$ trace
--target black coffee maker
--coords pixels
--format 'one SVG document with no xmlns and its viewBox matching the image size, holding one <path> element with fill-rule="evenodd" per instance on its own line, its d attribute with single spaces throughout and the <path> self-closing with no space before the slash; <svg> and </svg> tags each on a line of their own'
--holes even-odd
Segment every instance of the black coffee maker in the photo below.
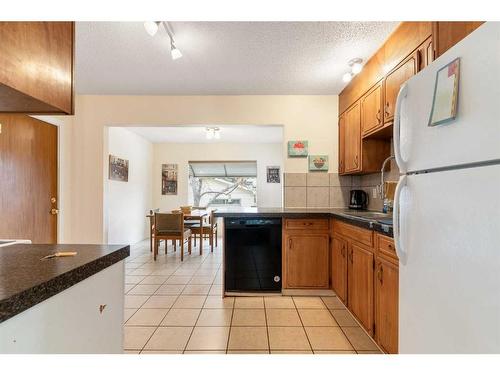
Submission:
<svg viewBox="0 0 500 375">
<path fill-rule="evenodd" d="M 366 192 L 362 190 L 351 190 L 350 193 L 349 208 L 351 209 L 366 210 L 368 205 L 368 196 Z"/>
</svg>

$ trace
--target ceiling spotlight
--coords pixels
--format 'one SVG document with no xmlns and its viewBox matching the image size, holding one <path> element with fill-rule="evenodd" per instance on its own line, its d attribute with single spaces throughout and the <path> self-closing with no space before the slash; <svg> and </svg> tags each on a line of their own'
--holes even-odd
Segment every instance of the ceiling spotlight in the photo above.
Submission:
<svg viewBox="0 0 500 375">
<path fill-rule="evenodd" d="M 213 139 L 220 139 L 220 129 L 217 127 L 208 127 L 205 129 L 206 133 L 206 138 L 210 140 Z"/>
<path fill-rule="evenodd" d="M 146 31 L 150 36 L 154 36 L 158 31 L 159 30 L 160 22 L 158 21 L 148 21 L 144 22 L 144 27 Z"/>
<path fill-rule="evenodd" d="M 171 56 L 173 60 L 174 60 L 178 59 L 182 57 L 182 55 L 181 51 L 177 48 L 173 42 L 173 39 L 171 39 Z"/>
<path fill-rule="evenodd" d="M 360 73 L 363 67 L 362 64 L 363 60 L 360 58 L 356 58 L 351 60 L 350 60 L 348 64 L 351 68 L 351 70 L 354 75 Z"/>
<path fill-rule="evenodd" d="M 342 81 L 346 83 L 350 82 L 352 78 L 352 73 L 348 72 L 346 73 L 342 76 Z"/>
</svg>

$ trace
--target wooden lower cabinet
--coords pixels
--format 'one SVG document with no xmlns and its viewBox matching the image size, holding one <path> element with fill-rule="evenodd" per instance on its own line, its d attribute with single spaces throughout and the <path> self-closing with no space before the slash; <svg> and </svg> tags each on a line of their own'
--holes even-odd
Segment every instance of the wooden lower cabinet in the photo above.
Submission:
<svg viewBox="0 0 500 375">
<path fill-rule="evenodd" d="M 349 248 L 348 269 L 348 307 L 364 327 L 368 333 L 373 334 L 373 328 L 374 318 L 373 314 L 374 308 L 374 293 L 373 280 L 374 258 L 373 249 L 353 243 L 351 243 Z"/>
<path fill-rule="evenodd" d="M 394 354 L 398 353 L 398 305 L 399 283 L 399 268 L 397 261 L 381 256 L 377 256 L 376 262 L 375 293 L 375 338 L 380 347 L 388 353 Z"/>
<path fill-rule="evenodd" d="M 347 304 L 347 265 L 348 245 L 347 240 L 336 236 L 332 236 L 331 246 L 332 244 L 331 257 L 332 287 L 336 294 L 342 301 L 345 304 Z"/>
<path fill-rule="evenodd" d="M 384 351 L 393 354 L 398 353 L 398 325 L 399 267 L 393 239 L 384 235 L 337 220 L 332 220 L 331 261 L 331 286 L 337 295 Z"/>
<path fill-rule="evenodd" d="M 294 230 L 287 230 L 286 227 L 296 227 L 304 220 L 298 219 L 286 219 L 284 224 L 283 247 L 283 288 L 302 288 L 329 289 L 329 247 L 330 239 L 328 227 L 328 219 L 325 219 L 326 230 L 316 230 L 307 228 Z M 315 224 L 320 227 L 319 223 Z"/>
</svg>

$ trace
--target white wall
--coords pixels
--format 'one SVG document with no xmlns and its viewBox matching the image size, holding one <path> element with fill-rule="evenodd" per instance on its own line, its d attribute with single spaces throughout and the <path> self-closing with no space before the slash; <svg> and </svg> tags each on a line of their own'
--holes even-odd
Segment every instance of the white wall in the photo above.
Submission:
<svg viewBox="0 0 500 375">
<path fill-rule="evenodd" d="M 105 194 L 107 194 L 107 213 L 107 236 L 109 244 L 134 244 L 149 236 L 148 222 L 145 216 L 152 206 L 152 186 L 153 144 L 140 136 L 123 128 L 110 127 L 108 135 L 108 153 L 118 157 L 129 160 L 129 171 L 128 182 L 124 182 L 106 179 Z"/>
<path fill-rule="evenodd" d="M 337 172 L 337 139 L 338 95 L 330 95 L 194 96 L 110 96 L 76 95 L 75 100 L 75 114 L 69 123 L 72 128 L 68 148 L 71 160 L 68 167 L 70 171 L 64 174 L 68 180 L 59 182 L 70 188 L 69 202 L 65 205 L 70 212 L 65 213 L 66 228 L 70 228 L 62 242 L 85 243 L 102 243 L 106 241 L 107 219 L 104 210 L 107 197 L 104 190 L 107 167 L 108 148 L 106 126 L 137 126 L 202 125 L 283 125 L 284 133 L 283 146 L 288 140 L 301 139 L 308 139 L 311 154 L 329 154 L 331 172 Z M 307 162 L 305 158 L 286 158 L 286 147 L 283 147 L 284 172 L 307 172 Z"/>
<path fill-rule="evenodd" d="M 282 207 L 282 178 L 280 184 L 267 183 L 266 174 L 266 166 L 280 166 L 283 173 L 283 162 L 282 143 L 261 143 L 257 144 L 243 143 L 211 143 L 197 144 L 175 143 L 154 144 L 153 191 L 153 205 L 163 210 L 172 210 L 188 204 L 188 161 L 195 161 L 257 161 L 257 201 L 259 207 Z M 178 195 L 161 195 L 161 164 L 173 163 L 178 164 Z"/>
</svg>

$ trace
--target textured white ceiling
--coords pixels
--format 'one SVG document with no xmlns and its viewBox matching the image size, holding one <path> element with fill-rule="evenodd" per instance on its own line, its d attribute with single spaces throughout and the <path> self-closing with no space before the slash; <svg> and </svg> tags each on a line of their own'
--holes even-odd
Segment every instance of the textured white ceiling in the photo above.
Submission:
<svg viewBox="0 0 500 375">
<path fill-rule="evenodd" d="M 281 126 L 225 125 L 227 126 L 217 126 L 220 130 L 221 139 L 214 139 L 210 140 L 206 139 L 206 126 L 181 126 L 159 127 L 126 127 L 126 129 L 139 135 L 153 143 L 282 143 L 283 137 L 283 130 Z"/>
<path fill-rule="evenodd" d="M 169 40 L 162 28 L 153 38 L 147 34 L 141 22 L 78 22 L 76 28 L 76 91 L 80 94 L 198 95 L 279 94 L 338 94 L 345 85 L 340 78 L 348 69 L 347 63 L 351 58 L 359 57 L 365 60 L 371 56 L 396 26 L 397 22 L 172 22 L 177 47 L 183 52 L 183 58 L 171 61 Z"/>
</svg>

